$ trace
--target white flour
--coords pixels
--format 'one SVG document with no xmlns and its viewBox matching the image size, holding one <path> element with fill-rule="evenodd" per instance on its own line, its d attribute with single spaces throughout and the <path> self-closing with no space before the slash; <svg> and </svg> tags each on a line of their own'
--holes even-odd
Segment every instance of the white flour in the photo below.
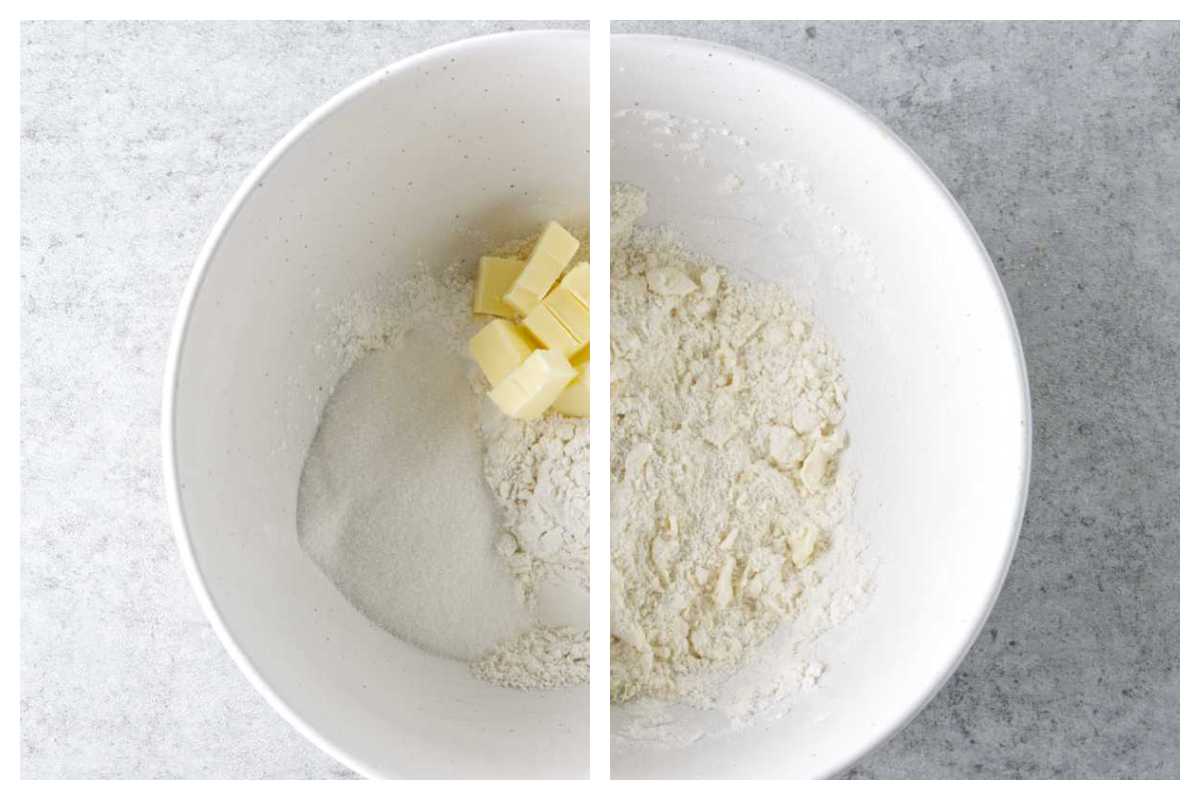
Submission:
<svg viewBox="0 0 1200 800">
<path fill-rule="evenodd" d="M 589 579 L 588 542 L 588 485 L 589 429 L 587 421 L 553 414 L 526 424 L 505 416 L 489 402 L 482 403 L 480 428 L 484 445 L 483 475 L 498 501 L 502 517 L 495 548 L 520 583 L 523 595 L 532 601 L 540 587 L 550 582 L 565 583 L 587 591 Z"/>
<path fill-rule="evenodd" d="M 587 683 L 589 668 L 589 640 L 587 632 L 570 626 L 552 627 L 536 627 L 514 639 L 508 640 L 472 664 L 472 671 L 476 676 L 493 684 L 521 689 L 540 689 L 563 688 Z"/>
<path fill-rule="evenodd" d="M 471 283 L 448 270 L 438 276 L 423 271 L 366 298 L 357 298 L 336 308 L 337 330 L 330 344 L 346 371 L 326 406 L 302 475 L 298 519 L 302 547 L 354 605 L 391 633 L 432 652 L 471 662 L 473 674 L 497 685 L 519 688 L 553 688 L 580 684 L 587 679 L 587 422 L 552 415 L 529 424 L 499 415 L 483 394 L 482 380 L 466 353 L 466 344 L 480 323 L 470 315 Z M 517 243 L 499 252 L 519 252 L 527 243 Z"/>
<path fill-rule="evenodd" d="M 846 395 L 836 351 L 816 330 L 792 294 L 770 284 L 745 282 L 688 253 L 669 234 L 633 228 L 646 205 L 642 193 L 619 186 L 614 190 L 612 280 L 613 423 L 612 459 L 613 589 L 612 698 L 619 703 L 639 699 L 639 714 L 617 719 L 613 728 L 624 738 L 690 741 L 712 727 L 661 701 L 683 701 L 695 708 L 719 711 L 729 727 L 741 726 L 773 710 L 798 690 L 814 686 L 823 668 L 806 644 L 852 610 L 866 587 L 861 538 L 844 524 L 851 495 L 851 479 L 837 465 L 848 438 L 840 427 Z"/>
</svg>

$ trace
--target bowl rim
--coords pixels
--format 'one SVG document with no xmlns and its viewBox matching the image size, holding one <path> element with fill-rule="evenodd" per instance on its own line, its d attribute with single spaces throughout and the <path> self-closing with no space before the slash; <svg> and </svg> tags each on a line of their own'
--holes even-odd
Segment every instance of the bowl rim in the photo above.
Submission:
<svg viewBox="0 0 1200 800">
<path fill-rule="evenodd" d="M 293 126 L 262 158 L 248 174 L 223 209 L 195 259 L 172 328 L 162 387 L 161 412 L 161 438 L 163 471 L 169 520 L 188 581 L 219 641 L 252 686 L 284 720 L 327 755 L 367 778 L 389 777 L 342 749 L 313 727 L 277 693 L 255 667 L 228 628 L 209 591 L 195 555 L 188 526 L 183 512 L 176 460 L 175 420 L 180 361 L 188 336 L 193 309 L 206 278 L 209 267 L 233 223 L 259 184 L 300 139 L 351 101 L 398 73 L 411 71 L 447 55 L 494 45 L 499 41 L 512 42 L 551 38 L 588 39 L 590 31 L 570 29 L 536 29 L 501 32 L 464 38 L 423 50 L 388 64 L 340 90 Z"/>
<path fill-rule="evenodd" d="M 886 141 L 898 146 L 901 153 L 913 161 L 920 171 L 944 197 L 975 244 L 980 266 L 984 267 L 1006 316 L 1011 347 L 1017 366 L 1023 394 L 1023 455 L 1018 496 L 1013 510 L 1006 552 L 995 569 L 986 602 L 980 607 L 977 617 L 952 658 L 941 672 L 932 676 L 925 688 L 893 722 L 874 733 L 840 762 L 813 777 L 826 778 L 839 775 L 866 757 L 913 721 L 958 670 L 989 619 L 1006 580 L 1023 524 L 1031 480 L 1034 423 L 1026 359 L 1013 309 L 993 261 L 975 228 L 952 193 L 913 148 L 880 119 L 837 89 L 793 66 L 738 47 L 697 38 L 660 34 L 629 33 L 611 35 L 610 49 L 614 49 L 617 41 L 661 46 L 668 43 L 676 47 L 722 53 L 732 59 L 752 63 L 830 95 L 882 135 Z"/>
</svg>

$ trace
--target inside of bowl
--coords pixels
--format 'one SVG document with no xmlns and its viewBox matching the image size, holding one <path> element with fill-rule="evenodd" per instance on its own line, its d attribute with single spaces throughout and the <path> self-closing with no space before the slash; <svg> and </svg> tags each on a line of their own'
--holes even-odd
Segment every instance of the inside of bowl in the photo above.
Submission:
<svg viewBox="0 0 1200 800">
<path fill-rule="evenodd" d="M 382 631 L 354 609 L 299 548 L 296 527 L 297 485 L 324 404 L 344 367 L 331 343 L 337 303 L 419 269 L 474 262 L 490 244 L 529 234 L 548 219 L 584 222 L 588 207 L 587 35 L 542 32 L 485 37 L 430 51 L 371 78 L 293 136 L 246 193 L 215 248 L 195 295 L 179 352 L 171 426 L 181 514 L 199 578 L 237 658 L 280 711 L 327 750 L 361 772 L 383 776 L 529 777 L 580 776 L 587 772 L 587 689 L 524 692 L 490 686 L 472 677 L 464 664 L 428 654 Z"/>
<path fill-rule="evenodd" d="M 851 620 L 819 640 L 817 654 L 826 669 L 816 689 L 798 694 L 789 713 L 730 734 L 679 707 L 659 715 L 658 726 L 693 725 L 683 736 L 624 738 L 638 710 L 618 707 L 614 713 L 614 777 L 822 776 L 841 769 L 904 722 L 931 696 L 974 638 L 1007 568 L 1024 494 L 1029 424 L 1022 357 L 1004 296 L 986 255 L 953 201 L 914 156 L 880 125 L 828 88 L 784 68 L 741 52 L 693 41 L 644 36 L 616 36 L 612 56 L 612 177 L 647 190 L 650 209 L 645 224 L 671 227 L 690 248 L 736 271 L 794 288 L 841 350 L 849 391 L 847 423 L 851 444 L 842 466 L 858 475 L 853 521 L 866 534 L 875 571 L 872 598 Z"/>
</svg>

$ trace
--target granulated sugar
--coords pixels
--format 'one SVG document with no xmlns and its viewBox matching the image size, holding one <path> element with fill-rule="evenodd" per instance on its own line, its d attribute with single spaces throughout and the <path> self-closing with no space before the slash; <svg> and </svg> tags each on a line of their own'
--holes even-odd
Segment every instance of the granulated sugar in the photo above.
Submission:
<svg viewBox="0 0 1200 800">
<path fill-rule="evenodd" d="M 416 331 L 395 335 L 387 348 L 363 355 L 342 379 L 327 406 L 306 463 L 300 487 L 299 528 L 301 546 L 361 611 L 388 631 L 431 652 L 459 659 L 477 659 L 497 642 L 517 635 L 532 622 L 510 575 L 494 554 L 495 503 L 480 471 L 482 456 L 476 431 L 478 400 L 465 386 L 466 363 L 443 342 Z"/>
</svg>

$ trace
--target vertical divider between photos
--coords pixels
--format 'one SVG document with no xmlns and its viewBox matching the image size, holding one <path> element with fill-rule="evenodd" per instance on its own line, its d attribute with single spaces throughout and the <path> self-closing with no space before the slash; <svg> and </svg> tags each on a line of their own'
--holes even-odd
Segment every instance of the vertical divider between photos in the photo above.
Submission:
<svg viewBox="0 0 1200 800">
<path fill-rule="evenodd" d="M 610 453 L 610 304 L 609 285 L 610 250 L 609 219 L 610 197 L 610 70 L 609 25 L 607 19 L 592 19 L 590 27 L 590 145 L 589 149 L 591 274 L 591 378 L 589 404 L 591 433 L 590 466 L 590 710 L 589 718 L 590 774 L 593 780 L 609 780 L 610 745 L 609 685 L 610 593 L 609 459 Z"/>
</svg>

